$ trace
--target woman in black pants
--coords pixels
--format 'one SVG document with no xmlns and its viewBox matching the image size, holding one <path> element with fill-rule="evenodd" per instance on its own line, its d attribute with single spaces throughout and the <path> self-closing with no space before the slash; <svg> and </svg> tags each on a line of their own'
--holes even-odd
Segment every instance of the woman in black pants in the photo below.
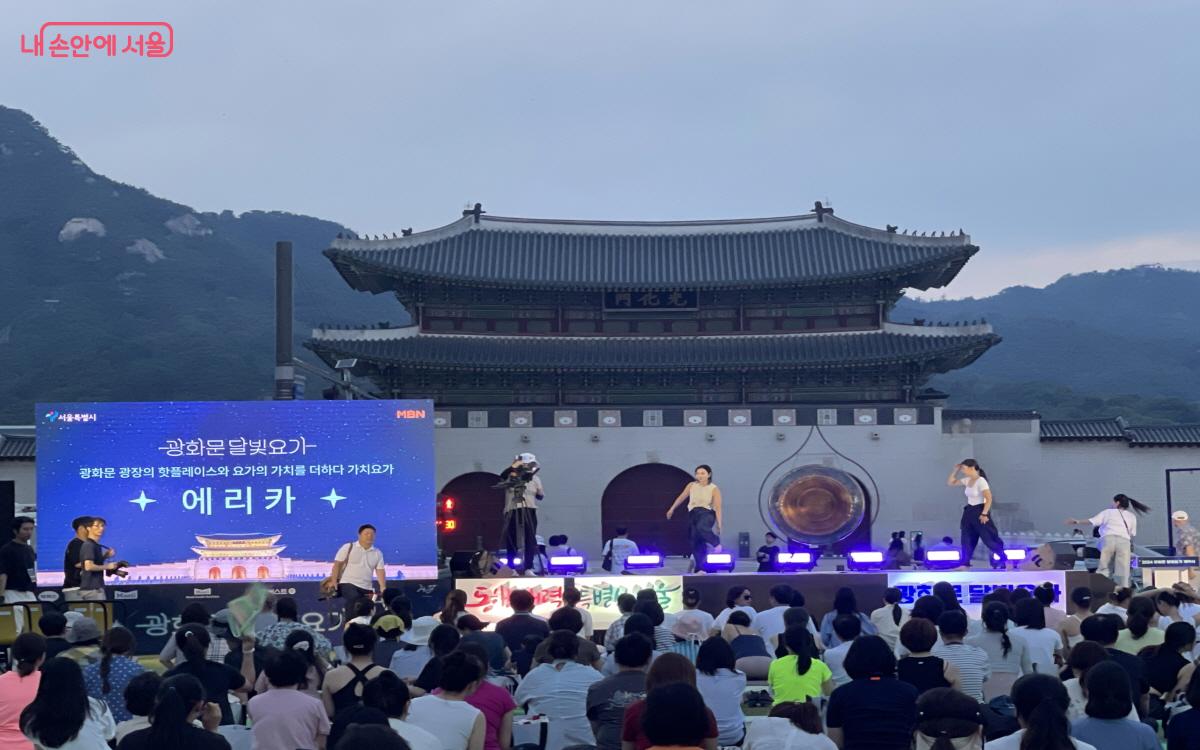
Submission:
<svg viewBox="0 0 1200 750">
<path fill-rule="evenodd" d="M 688 504 L 689 537 L 694 559 L 694 572 L 701 573 L 708 545 L 720 548 L 721 514 L 721 494 L 719 488 L 711 482 L 712 470 L 708 465 L 700 465 L 695 470 L 695 481 L 690 482 L 675 500 L 666 513 L 666 518 L 670 519 L 678 506 L 687 498 Z"/>
<path fill-rule="evenodd" d="M 992 493 L 984 471 L 975 459 L 967 459 L 954 467 L 946 483 L 950 486 L 963 485 L 966 499 L 960 523 L 962 548 L 962 564 L 969 567 L 977 545 L 981 540 L 989 551 L 999 557 L 998 565 L 1002 567 L 1005 561 L 1004 554 L 1004 546 L 990 512 L 993 501 Z"/>
</svg>

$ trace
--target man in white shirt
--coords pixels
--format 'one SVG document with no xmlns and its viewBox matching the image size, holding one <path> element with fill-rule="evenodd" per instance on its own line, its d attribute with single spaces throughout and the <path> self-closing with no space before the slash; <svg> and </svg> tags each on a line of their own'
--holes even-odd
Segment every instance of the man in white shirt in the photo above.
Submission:
<svg viewBox="0 0 1200 750">
<path fill-rule="evenodd" d="M 353 617 L 353 606 L 361 597 L 373 597 L 373 578 L 377 579 L 380 596 L 386 587 L 386 574 L 384 558 L 381 551 L 375 546 L 376 528 L 370 524 L 364 524 L 358 528 L 358 538 L 356 542 L 349 542 L 341 546 L 336 554 L 330 579 L 336 583 L 338 594 L 344 598 L 347 619 Z"/>
<path fill-rule="evenodd" d="M 844 669 L 844 660 L 854 640 L 860 636 L 862 627 L 860 619 L 854 615 L 840 615 L 833 619 L 833 629 L 840 641 L 839 645 L 826 649 L 820 659 L 830 668 L 835 686 L 840 686 L 849 683 L 851 679 Z"/>
<path fill-rule="evenodd" d="M 785 631 L 784 612 L 791 607 L 796 595 L 794 589 L 786 584 L 777 584 L 769 589 L 769 603 L 771 607 L 754 615 L 751 625 L 762 637 L 769 650 L 773 648 L 772 639 L 777 637 Z"/>
<path fill-rule="evenodd" d="M 611 552 L 612 560 L 611 570 L 626 573 L 625 566 L 626 559 L 632 554 L 638 554 L 640 550 L 636 543 L 628 538 L 628 529 L 624 527 L 617 527 L 616 536 L 606 542 L 602 550 L 602 557 L 607 557 Z"/>
</svg>

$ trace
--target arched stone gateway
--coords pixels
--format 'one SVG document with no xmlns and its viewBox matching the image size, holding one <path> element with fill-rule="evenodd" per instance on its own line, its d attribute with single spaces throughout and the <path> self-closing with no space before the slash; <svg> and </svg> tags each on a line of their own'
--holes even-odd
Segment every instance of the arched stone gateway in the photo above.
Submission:
<svg viewBox="0 0 1200 750">
<path fill-rule="evenodd" d="M 627 527 L 631 538 L 644 549 L 653 548 L 670 555 L 686 555 L 690 553 L 688 538 L 687 513 L 684 508 L 678 509 L 671 520 L 665 519 L 665 512 L 671 502 L 692 479 L 692 474 L 680 468 L 669 464 L 648 463 L 630 467 L 613 478 L 603 492 L 601 503 L 601 528 L 602 542 L 612 537 L 617 527 Z"/>
</svg>

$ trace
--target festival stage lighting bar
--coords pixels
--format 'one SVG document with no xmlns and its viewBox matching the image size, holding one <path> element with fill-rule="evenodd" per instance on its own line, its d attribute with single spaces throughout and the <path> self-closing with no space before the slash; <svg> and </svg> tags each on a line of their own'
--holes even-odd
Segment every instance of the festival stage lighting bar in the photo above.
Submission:
<svg viewBox="0 0 1200 750">
<path fill-rule="evenodd" d="M 1026 548 L 1015 548 L 1011 549 L 1005 548 L 1004 553 L 1005 563 L 1011 563 L 1014 569 L 1022 562 L 1027 559 L 1028 551 Z M 999 563 L 1000 559 L 998 555 L 992 553 L 991 558 L 994 563 Z"/>
<path fill-rule="evenodd" d="M 658 568 L 662 566 L 663 562 L 662 554 L 652 553 L 644 554 L 632 554 L 627 557 L 625 561 L 625 569 L 643 569 Z"/>
<path fill-rule="evenodd" d="M 723 552 L 717 553 L 708 553 L 705 558 L 703 569 L 708 572 L 732 572 L 734 568 L 735 564 L 732 553 Z"/>
<path fill-rule="evenodd" d="M 957 550 L 940 549 L 932 550 L 926 550 L 925 557 L 925 567 L 929 569 L 947 569 L 961 566 L 961 551 Z"/>
<path fill-rule="evenodd" d="M 849 569 L 857 571 L 881 569 L 883 564 L 883 552 L 876 550 L 862 550 L 858 551 L 852 551 L 848 554 L 847 561 Z"/>
<path fill-rule="evenodd" d="M 496 559 L 501 563 L 509 567 L 513 567 L 514 568 L 521 565 L 522 561 L 521 558 L 517 557 L 513 558 L 511 564 L 510 563 L 508 557 L 497 557 Z"/>
<path fill-rule="evenodd" d="M 811 552 L 782 552 L 777 555 L 776 564 L 777 568 L 782 571 L 811 570 L 816 566 L 816 555 Z"/>
<path fill-rule="evenodd" d="M 587 569 L 586 559 L 581 555 L 568 555 L 566 556 L 554 556 L 550 557 L 548 567 L 550 572 L 563 574 L 574 573 L 585 573 Z"/>
</svg>

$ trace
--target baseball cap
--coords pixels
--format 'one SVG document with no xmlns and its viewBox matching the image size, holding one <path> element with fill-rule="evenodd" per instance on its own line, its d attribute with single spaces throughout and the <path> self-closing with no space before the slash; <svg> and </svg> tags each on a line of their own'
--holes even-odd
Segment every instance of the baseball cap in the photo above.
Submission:
<svg viewBox="0 0 1200 750">
<path fill-rule="evenodd" d="M 404 642 L 414 645 L 427 645 L 431 633 L 440 623 L 436 617 L 432 616 L 423 616 L 413 620 L 412 627 L 403 637 Z"/>
<path fill-rule="evenodd" d="M 1175 520 L 1185 521 L 1189 520 L 1189 515 L 1186 511 L 1180 510 L 1172 513 L 1172 519 Z"/>
<path fill-rule="evenodd" d="M 67 635 L 67 639 L 69 643 L 80 643 L 100 639 L 102 634 L 98 624 L 93 620 L 85 616 L 75 622 L 71 627 Z"/>
<path fill-rule="evenodd" d="M 517 454 L 516 459 L 524 463 L 536 463 L 536 458 L 535 454 L 526 452 L 526 453 Z"/>
</svg>

